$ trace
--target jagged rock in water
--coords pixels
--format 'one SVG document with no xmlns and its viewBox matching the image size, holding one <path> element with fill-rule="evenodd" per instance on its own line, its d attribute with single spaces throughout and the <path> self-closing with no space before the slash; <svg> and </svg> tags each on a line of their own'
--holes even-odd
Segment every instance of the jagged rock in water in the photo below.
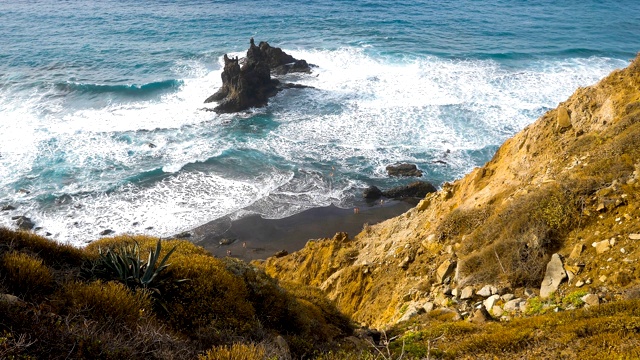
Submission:
<svg viewBox="0 0 640 360">
<path fill-rule="evenodd" d="M 386 191 L 382 191 L 382 195 L 388 198 L 407 198 L 412 197 L 419 198 L 423 198 L 429 193 L 435 192 L 438 190 L 431 183 L 422 181 L 417 181 L 405 186 L 396 187 Z"/>
<path fill-rule="evenodd" d="M 31 230 L 35 227 L 35 223 L 29 218 L 25 216 L 20 216 L 13 218 L 16 222 L 16 224 L 20 230 Z"/>
<path fill-rule="evenodd" d="M 422 171 L 418 169 L 416 165 L 414 164 L 403 163 L 405 164 L 393 165 L 389 165 L 385 168 L 389 176 L 406 177 L 422 177 Z"/>
<path fill-rule="evenodd" d="M 285 67 L 277 71 L 285 73 L 294 69 L 301 72 L 304 65 L 278 48 L 271 47 L 265 42 L 261 42 L 259 47 L 255 45 L 252 37 L 245 61 L 241 66 L 238 58 L 229 58 L 225 53 L 224 58 L 225 65 L 222 75 L 222 87 L 215 93 L 205 100 L 205 104 L 216 101 L 220 103 L 213 109 L 218 113 L 234 113 L 254 107 L 261 107 L 267 105 L 269 98 L 275 95 L 281 90 L 287 88 L 303 88 L 308 86 L 296 84 L 281 84 L 279 80 L 270 78 L 271 71 Z M 288 66 L 290 70 L 285 70 Z"/>
</svg>

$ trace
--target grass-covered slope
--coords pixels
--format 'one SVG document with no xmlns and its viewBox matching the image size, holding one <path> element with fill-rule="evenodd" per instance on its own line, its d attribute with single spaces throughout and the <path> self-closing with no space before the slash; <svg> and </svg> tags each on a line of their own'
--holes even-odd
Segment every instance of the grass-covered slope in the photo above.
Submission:
<svg viewBox="0 0 640 360">
<path fill-rule="evenodd" d="M 335 347 L 337 342 L 351 333 L 350 323 L 319 291 L 302 286 L 292 286 L 288 290 L 263 272 L 237 260 L 214 258 L 202 248 L 183 240 L 162 241 L 161 251 L 153 269 L 158 270 L 162 260 L 171 249 L 176 248 L 164 265 L 169 265 L 153 277 L 131 272 L 123 277 L 105 265 L 106 248 L 117 256 L 128 250 L 135 264 L 146 264 L 149 251 L 155 251 L 158 239 L 148 237 L 118 237 L 99 240 L 82 249 L 61 245 L 31 233 L 0 229 L 0 358 L 73 359 L 191 359 L 208 352 L 209 359 L 217 359 L 234 343 L 245 343 L 235 347 L 236 353 L 258 353 L 272 358 L 303 357 Z"/>
<path fill-rule="evenodd" d="M 557 253 L 575 277 L 562 283 L 557 291 L 557 298 L 561 299 L 577 289 L 598 294 L 602 302 L 619 299 L 639 284 L 640 240 L 634 240 L 640 228 L 640 56 L 625 69 L 616 71 L 595 85 L 579 89 L 568 99 L 503 144 L 490 162 L 426 198 L 415 208 L 400 216 L 377 225 L 369 226 L 352 239 L 344 236 L 311 242 L 302 250 L 285 257 L 269 259 L 264 266 L 268 275 L 321 288 L 346 313 L 358 322 L 377 327 L 385 327 L 396 323 L 411 306 L 431 301 L 436 307 L 457 305 L 456 294 L 469 285 L 476 291 L 488 283 L 520 297 L 527 287 L 538 293 L 551 255 Z M 592 243 L 608 242 L 597 250 Z M 583 250 L 569 257 L 576 246 Z M 452 273 L 447 274 L 447 262 L 451 263 Z"/>
</svg>

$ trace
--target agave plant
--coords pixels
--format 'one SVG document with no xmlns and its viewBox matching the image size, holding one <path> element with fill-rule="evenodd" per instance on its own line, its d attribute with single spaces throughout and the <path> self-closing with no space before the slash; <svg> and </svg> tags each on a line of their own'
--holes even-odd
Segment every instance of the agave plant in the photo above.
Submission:
<svg viewBox="0 0 640 360">
<path fill-rule="evenodd" d="M 99 258 L 92 270 L 93 274 L 100 278 L 105 278 L 109 280 L 118 280 L 133 290 L 140 288 L 147 289 L 159 293 L 158 286 L 158 275 L 168 267 L 167 261 L 177 247 L 172 248 L 159 262 L 162 241 L 158 240 L 155 250 L 151 249 L 146 261 L 141 259 L 139 245 L 136 241 L 134 244 L 120 246 L 119 248 L 108 248 L 105 250 L 99 249 Z M 187 280 L 178 280 L 179 283 Z"/>
</svg>

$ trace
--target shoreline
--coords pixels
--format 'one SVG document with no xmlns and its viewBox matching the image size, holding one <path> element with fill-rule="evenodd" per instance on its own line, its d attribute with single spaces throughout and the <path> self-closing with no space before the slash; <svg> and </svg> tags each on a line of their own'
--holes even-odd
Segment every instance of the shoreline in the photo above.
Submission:
<svg viewBox="0 0 640 360">
<path fill-rule="evenodd" d="M 361 205 L 357 214 L 353 208 L 344 209 L 334 206 L 312 208 L 291 216 L 280 219 L 266 219 L 257 214 L 243 217 L 232 221 L 228 216 L 209 222 L 190 231 L 192 235 L 189 240 L 206 249 L 217 257 L 231 256 L 246 261 L 265 259 L 284 249 L 289 253 L 299 250 L 310 240 L 314 239 L 331 238 L 338 232 L 347 232 L 351 238 L 359 233 L 365 224 L 375 224 L 400 215 L 415 206 L 413 202 L 398 200 L 390 200 L 383 203 L 379 202 Z"/>
</svg>

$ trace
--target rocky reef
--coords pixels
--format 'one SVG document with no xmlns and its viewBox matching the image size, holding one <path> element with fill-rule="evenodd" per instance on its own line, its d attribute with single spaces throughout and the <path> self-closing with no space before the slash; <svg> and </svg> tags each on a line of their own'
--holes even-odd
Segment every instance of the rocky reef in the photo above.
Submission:
<svg viewBox="0 0 640 360">
<path fill-rule="evenodd" d="M 257 46 L 251 37 L 250 46 L 244 59 L 230 58 L 225 53 L 224 58 L 225 65 L 221 76 L 222 80 L 222 86 L 218 91 L 206 99 L 204 103 L 219 102 L 213 110 L 218 113 L 232 113 L 242 111 L 254 107 L 261 107 L 267 105 L 268 99 L 284 89 L 291 88 L 303 88 L 308 87 L 301 84 L 283 83 L 276 79 L 271 78 L 271 74 L 283 75 L 291 72 L 307 73 L 311 72 L 311 66 L 304 60 L 298 60 L 276 47 L 272 47 L 266 42 L 261 42 Z"/>
</svg>

